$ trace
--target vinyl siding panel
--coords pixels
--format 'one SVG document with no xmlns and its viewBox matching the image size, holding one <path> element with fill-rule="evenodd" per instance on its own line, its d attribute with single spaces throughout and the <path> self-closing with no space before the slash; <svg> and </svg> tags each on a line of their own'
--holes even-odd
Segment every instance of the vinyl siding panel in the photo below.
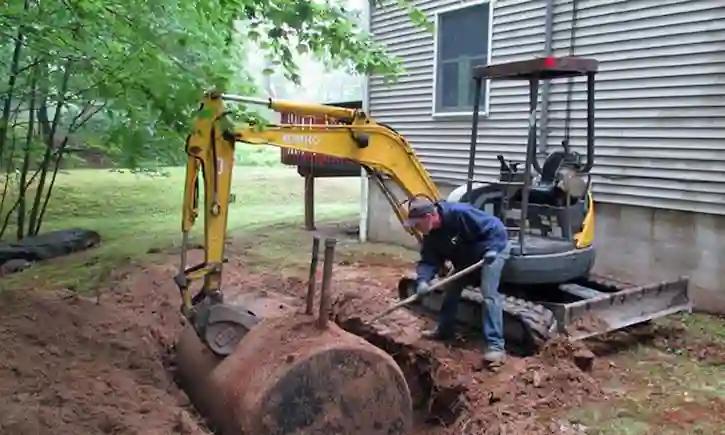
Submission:
<svg viewBox="0 0 725 435">
<path fill-rule="evenodd" d="M 725 0 L 579 0 L 574 55 L 595 57 L 601 62 L 597 85 L 595 192 L 599 201 L 725 214 L 725 18 Z M 394 55 L 400 56 L 407 71 L 396 84 L 386 84 L 378 77 L 370 77 L 369 99 L 371 115 L 404 133 L 435 180 L 465 182 L 470 127 L 468 118 L 433 118 L 433 35 L 412 25 L 403 10 L 389 2 L 371 13 L 372 34 Z M 523 83 L 492 82 L 489 115 L 481 120 L 476 167 L 477 179 L 494 179 L 498 172 L 497 154 L 522 160 L 526 135 L 527 86 Z M 500 0 L 494 3 L 492 63 L 521 60 L 543 54 L 546 1 Z M 552 83 L 548 129 L 550 149 L 561 143 L 566 109 L 566 81 Z M 572 1 L 555 0 L 553 46 L 556 55 L 568 55 Z M 571 140 L 576 149 L 584 153 L 585 117 L 585 96 L 583 82 L 574 85 L 571 109 Z M 461 2 L 446 0 L 412 1 L 433 20 L 433 13 Z"/>
<path fill-rule="evenodd" d="M 725 214 L 725 180 L 725 0 L 673 0 L 651 1 L 578 0 L 574 55 L 599 58 L 601 65 L 597 83 L 597 147 L 595 189 L 600 201 Z M 556 56 L 569 54 L 572 1 L 556 1 L 553 43 Z M 566 82 L 559 82 L 552 86 L 549 131 L 551 144 L 561 143 L 566 109 Z M 585 132 L 585 98 L 583 83 L 577 83 L 572 103 L 572 142 L 583 145 Z"/>
<path fill-rule="evenodd" d="M 384 6 L 372 12 L 371 29 L 376 40 L 384 44 L 391 53 L 400 57 L 407 71 L 395 84 L 387 85 L 378 77 L 371 77 L 369 85 L 370 111 L 378 120 L 389 124 L 408 138 L 421 159 L 436 180 L 455 181 L 464 180 L 467 169 L 468 143 L 470 139 L 470 118 L 432 118 L 434 38 L 431 33 L 414 27 L 409 21 L 405 12 L 388 2 Z M 482 130 L 478 148 L 477 173 L 492 175 L 498 172 L 497 153 L 523 158 L 526 130 L 527 87 L 519 83 L 491 83 L 490 116 L 481 122 Z M 517 0 L 495 1 L 493 24 L 492 61 L 524 60 L 542 51 L 544 42 L 543 28 L 545 3 L 541 1 Z M 430 22 L 434 22 L 434 13 L 462 2 L 446 0 L 428 1 L 414 0 L 413 4 L 429 15 Z"/>
</svg>

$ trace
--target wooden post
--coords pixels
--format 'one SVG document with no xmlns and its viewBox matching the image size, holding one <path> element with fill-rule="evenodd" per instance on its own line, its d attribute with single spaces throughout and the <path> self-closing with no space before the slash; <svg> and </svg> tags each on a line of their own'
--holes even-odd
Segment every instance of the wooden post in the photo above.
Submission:
<svg viewBox="0 0 725 435">
<path fill-rule="evenodd" d="M 314 181 L 315 179 L 314 174 L 309 174 L 304 177 L 305 182 L 304 185 L 304 197 L 305 219 L 305 228 L 310 231 L 315 230 L 314 207 Z"/>
<path fill-rule="evenodd" d="M 318 236 L 314 236 L 313 239 L 312 252 L 309 273 L 308 289 L 306 297 L 306 309 L 305 313 L 309 315 L 313 315 L 313 309 L 316 284 L 316 276 L 319 253 L 320 240 Z"/>
<path fill-rule="evenodd" d="M 337 243 L 336 238 L 326 238 L 324 241 L 324 249 L 323 270 L 322 283 L 320 297 L 320 307 L 317 322 L 318 329 L 326 329 L 327 327 L 330 314 L 330 305 L 331 301 L 330 288 L 333 270 L 334 259 L 336 243 Z"/>
</svg>

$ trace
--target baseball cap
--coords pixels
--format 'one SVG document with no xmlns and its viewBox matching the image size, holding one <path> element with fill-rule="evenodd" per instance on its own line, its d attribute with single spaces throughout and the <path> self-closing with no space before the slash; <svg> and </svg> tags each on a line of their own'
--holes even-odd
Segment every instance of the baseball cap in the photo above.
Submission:
<svg viewBox="0 0 725 435">
<path fill-rule="evenodd" d="M 436 211 L 435 203 L 427 199 L 423 198 L 416 198 L 408 203 L 408 216 L 405 222 L 405 226 L 412 226 L 419 220 L 427 215 Z"/>
</svg>

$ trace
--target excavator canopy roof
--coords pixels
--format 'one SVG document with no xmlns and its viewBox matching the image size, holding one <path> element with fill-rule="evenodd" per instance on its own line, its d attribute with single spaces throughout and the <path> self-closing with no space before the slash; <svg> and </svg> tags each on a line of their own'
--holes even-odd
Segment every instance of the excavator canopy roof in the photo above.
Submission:
<svg viewBox="0 0 725 435">
<path fill-rule="evenodd" d="M 549 57 L 530 60 L 495 64 L 473 68 L 473 77 L 477 79 L 519 80 L 567 78 L 568 77 L 583 76 L 589 73 L 596 73 L 598 69 L 598 61 L 594 59 L 583 58 L 570 56 L 571 57 Z"/>
</svg>

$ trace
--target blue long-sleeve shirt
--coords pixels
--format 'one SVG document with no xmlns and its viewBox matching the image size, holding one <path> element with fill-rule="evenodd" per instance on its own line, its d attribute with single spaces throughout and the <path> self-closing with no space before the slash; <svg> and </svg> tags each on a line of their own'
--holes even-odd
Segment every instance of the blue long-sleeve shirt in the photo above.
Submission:
<svg viewBox="0 0 725 435">
<path fill-rule="evenodd" d="M 440 227 L 433 230 L 423 238 L 420 251 L 420 260 L 417 265 L 417 277 L 419 281 L 430 281 L 446 260 L 450 260 L 458 271 L 482 259 L 484 254 L 489 251 L 502 252 L 508 244 L 507 230 L 501 220 L 494 216 L 467 203 L 456 203 L 444 201 L 440 201 L 436 204 L 441 215 L 442 223 Z"/>
</svg>

